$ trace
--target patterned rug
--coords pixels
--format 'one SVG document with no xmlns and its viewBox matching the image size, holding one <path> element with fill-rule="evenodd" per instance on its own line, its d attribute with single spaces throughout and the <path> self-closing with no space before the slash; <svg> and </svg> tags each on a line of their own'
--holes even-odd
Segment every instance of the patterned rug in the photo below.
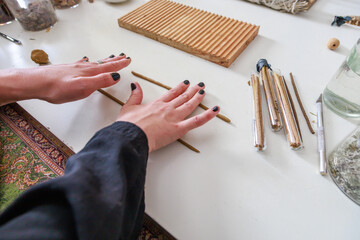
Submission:
<svg viewBox="0 0 360 240">
<path fill-rule="evenodd" d="M 63 175 L 66 162 L 66 160 L 75 153 L 47 129 L 16 103 L 15 103 L 0 107 L 0 212 L 2 212 L 19 194 L 35 184 Z M 159 225 L 149 216 L 145 214 L 144 224 L 141 233 L 138 238 L 140 240 L 166 240 L 175 238 Z"/>
</svg>

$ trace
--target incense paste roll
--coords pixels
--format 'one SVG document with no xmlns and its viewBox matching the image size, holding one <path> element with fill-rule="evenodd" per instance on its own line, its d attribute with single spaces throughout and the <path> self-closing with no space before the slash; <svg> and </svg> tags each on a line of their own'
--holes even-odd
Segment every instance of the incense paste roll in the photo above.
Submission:
<svg viewBox="0 0 360 240">
<path fill-rule="evenodd" d="M 257 69 L 260 74 L 263 86 L 268 109 L 271 128 L 274 131 L 278 131 L 282 129 L 282 125 L 281 123 L 279 110 L 272 79 L 270 73 L 270 66 L 266 60 L 264 59 L 260 59 L 257 64 Z"/>
<path fill-rule="evenodd" d="M 275 88 L 278 95 L 278 98 L 284 125 L 285 131 L 289 145 L 290 145 L 291 149 L 296 150 L 301 149 L 302 147 L 302 141 L 300 136 L 299 129 L 297 126 L 291 106 L 288 94 L 286 90 L 285 84 L 280 72 L 278 72 L 280 71 L 274 72 L 274 78 Z"/>
<path fill-rule="evenodd" d="M 265 140 L 263 122 L 262 110 L 261 97 L 261 90 L 259 78 L 257 75 L 253 74 L 251 76 L 251 84 L 253 96 L 254 113 L 253 124 L 254 146 L 256 148 L 260 151 L 264 150 L 265 146 Z"/>
</svg>

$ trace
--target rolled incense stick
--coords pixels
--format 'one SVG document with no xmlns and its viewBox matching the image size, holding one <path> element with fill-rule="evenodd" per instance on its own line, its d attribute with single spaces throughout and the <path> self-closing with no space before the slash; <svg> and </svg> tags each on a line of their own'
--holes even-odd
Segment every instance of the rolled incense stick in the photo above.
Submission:
<svg viewBox="0 0 360 240">
<path fill-rule="evenodd" d="M 122 106 L 126 105 L 125 104 L 125 103 L 115 97 L 102 89 L 98 89 L 98 91 L 110 99 L 114 101 Z M 200 153 L 200 151 L 191 145 L 181 139 L 178 139 L 177 141 L 185 146 L 191 150 L 197 153 Z"/>
<path fill-rule="evenodd" d="M 305 119 L 308 127 L 311 133 L 314 134 L 315 134 L 315 132 L 312 127 L 311 124 L 311 123 L 307 115 L 301 100 L 295 83 L 292 73 L 290 71 L 290 77 L 291 81 L 297 100 L 302 112 Z"/>
<path fill-rule="evenodd" d="M 273 131 L 279 131 L 282 127 L 278 106 L 272 81 L 271 78 L 269 68 L 270 70 L 270 66 L 268 63 L 265 59 L 260 59 L 257 64 L 257 69 L 260 74 L 261 77 L 266 99 L 269 115 L 271 127 Z"/>
<path fill-rule="evenodd" d="M 280 74 L 275 72 L 274 77 L 275 87 L 278 95 L 278 99 L 280 104 L 281 112 L 282 113 L 285 130 L 290 147 L 295 150 L 301 148 L 302 144 L 300 136 L 296 124 L 291 107 L 284 83 L 282 78 Z"/>
<path fill-rule="evenodd" d="M 136 72 L 132 71 L 132 74 L 135 76 L 147 81 L 164 88 L 168 90 L 172 89 L 171 88 L 171 87 L 154 80 Z M 231 121 L 231 120 L 225 116 L 219 113 L 215 116 L 228 123 L 232 122 Z M 200 107 L 205 110 L 208 110 L 209 108 L 201 103 L 200 102 L 199 107 Z"/>
<path fill-rule="evenodd" d="M 293 100 L 288 87 L 286 81 L 284 77 L 282 76 L 284 84 L 285 84 L 286 91 L 290 102 L 293 113 L 297 126 L 301 140 L 302 141 L 303 141 L 302 136 L 302 135 L 299 123 L 297 114 Z"/>
<path fill-rule="evenodd" d="M 97 91 L 98 91 L 107 97 L 114 101 L 118 103 L 122 106 L 126 105 L 125 104 L 125 103 L 115 97 L 102 89 L 98 89 Z"/>
<path fill-rule="evenodd" d="M 265 141 L 263 123 L 262 111 L 261 98 L 261 91 L 259 77 L 252 74 L 251 77 L 251 83 L 253 95 L 254 113 L 253 127 L 254 131 L 254 147 L 261 151 L 264 149 L 265 145 Z"/>
</svg>

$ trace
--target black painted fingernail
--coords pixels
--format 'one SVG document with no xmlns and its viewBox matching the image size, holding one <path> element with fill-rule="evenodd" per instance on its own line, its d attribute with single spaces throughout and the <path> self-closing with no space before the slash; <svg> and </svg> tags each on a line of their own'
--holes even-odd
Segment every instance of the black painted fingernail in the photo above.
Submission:
<svg viewBox="0 0 360 240">
<path fill-rule="evenodd" d="M 126 54 L 122 53 L 118 56 L 124 56 Z"/>
<path fill-rule="evenodd" d="M 201 90 L 200 89 L 198 93 L 201 95 L 202 95 L 206 92 L 202 89 Z"/>
<path fill-rule="evenodd" d="M 218 108 L 220 107 L 216 106 L 212 108 L 213 112 L 216 112 L 220 109 Z"/>
<path fill-rule="evenodd" d="M 202 82 L 198 83 L 199 88 L 200 87 L 203 87 L 205 84 Z"/>
<path fill-rule="evenodd" d="M 136 85 L 133 83 L 131 83 L 131 89 L 133 92 L 136 88 Z"/>
<path fill-rule="evenodd" d="M 85 56 L 84 55 L 83 59 L 87 59 L 89 57 Z"/>
<path fill-rule="evenodd" d="M 126 57 L 126 59 L 130 59 L 130 57 Z"/>
<path fill-rule="evenodd" d="M 120 74 L 115 72 L 116 73 L 111 73 L 111 75 L 114 81 L 116 81 L 120 79 Z"/>
<path fill-rule="evenodd" d="M 185 80 L 182 82 L 186 85 L 188 85 L 190 83 L 189 80 Z"/>
<path fill-rule="evenodd" d="M 112 55 L 109 56 L 109 58 L 114 58 L 116 56 L 112 54 Z"/>
</svg>

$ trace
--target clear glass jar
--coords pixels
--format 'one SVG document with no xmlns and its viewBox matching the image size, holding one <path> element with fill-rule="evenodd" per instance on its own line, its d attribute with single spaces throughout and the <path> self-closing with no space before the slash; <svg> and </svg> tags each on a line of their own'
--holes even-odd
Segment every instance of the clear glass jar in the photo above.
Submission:
<svg viewBox="0 0 360 240">
<path fill-rule="evenodd" d="M 77 7 L 80 2 L 80 0 L 53 0 L 54 7 L 58 9 L 71 8 Z"/>
<path fill-rule="evenodd" d="M 54 25 L 56 23 L 57 19 L 53 5 L 51 0 L 5 0 L 6 3 L 11 11 L 24 29 L 30 31 L 36 31 L 43 30 Z"/>
<path fill-rule="evenodd" d="M 14 18 L 7 6 L 3 0 L 0 0 L 0 25 L 8 24 L 9 23 L 14 20 Z"/>
<path fill-rule="evenodd" d="M 340 67 L 336 73 L 327 85 L 323 93 L 323 99 L 326 105 L 327 106 L 336 113 L 343 117 L 356 119 L 356 120 L 360 119 L 360 52 L 360 38 L 351 50 L 350 54 Z"/>
</svg>

